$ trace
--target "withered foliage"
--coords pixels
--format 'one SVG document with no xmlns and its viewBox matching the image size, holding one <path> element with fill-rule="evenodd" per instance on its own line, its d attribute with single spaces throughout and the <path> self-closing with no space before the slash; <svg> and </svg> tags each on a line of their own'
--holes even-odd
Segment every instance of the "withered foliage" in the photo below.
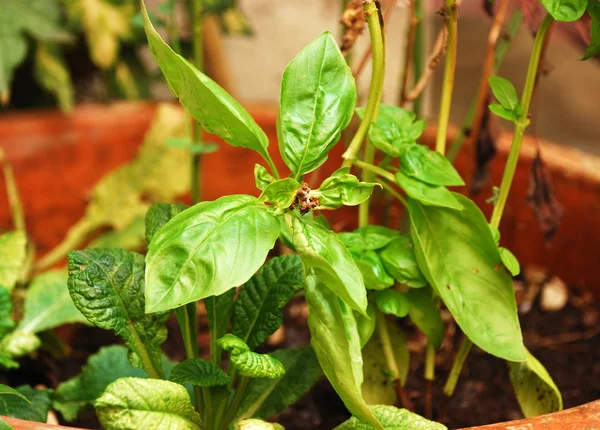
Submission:
<svg viewBox="0 0 600 430">
<path fill-rule="evenodd" d="M 489 0 L 482 0 L 483 2 L 482 7 L 484 8 L 483 9 L 488 16 L 492 18 L 495 16 L 494 3 L 493 1 Z"/>
<path fill-rule="evenodd" d="M 340 22 L 345 29 L 342 38 L 340 49 L 343 55 L 346 55 L 354 44 L 357 38 L 362 32 L 366 23 L 363 10 L 362 0 L 353 0 L 348 3 L 347 7 L 343 13 Z"/>
</svg>

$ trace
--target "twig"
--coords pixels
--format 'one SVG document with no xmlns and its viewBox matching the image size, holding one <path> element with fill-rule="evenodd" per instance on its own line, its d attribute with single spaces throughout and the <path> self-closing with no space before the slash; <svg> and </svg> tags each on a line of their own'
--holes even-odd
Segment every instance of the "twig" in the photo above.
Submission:
<svg viewBox="0 0 600 430">
<path fill-rule="evenodd" d="M 19 193 L 13 173 L 12 167 L 6 157 L 2 148 L 0 148 L 0 164 L 2 165 L 6 186 L 10 209 L 15 229 L 25 233 L 26 228 L 22 205 Z"/>
<path fill-rule="evenodd" d="M 417 28 L 419 21 L 417 17 L 415 0 L 409 0 L 411 13 L 410 24 L 405 51 L 406 52 L 402 83 L 400 95 L 400 105 L 402 105 L 407 96 L 409 83 L 410 81 L 412 65 L 414 60 L 415 41 Z"/>
</svg>

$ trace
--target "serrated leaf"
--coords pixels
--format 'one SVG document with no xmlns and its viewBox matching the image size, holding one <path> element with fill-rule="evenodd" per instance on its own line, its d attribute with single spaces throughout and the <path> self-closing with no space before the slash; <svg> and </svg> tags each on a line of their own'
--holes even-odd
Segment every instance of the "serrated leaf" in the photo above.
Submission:
<svg viewBox="0 0 600 430">
<path fill-rule="evenodd" d="M 260 202 L 254 197 L 243 195 L 231 195 L 209 202 L 203 202 L 188 209 L 176 216 L 153 237 L 146 258 L 147 265 L 146 276 L 146 312 L 154 312 L 172 309 L 181 305 L 223 293 L 246 282 L 259 268 L 265 261 L 268 251 L 272 249 L 279 234 L 279 222 L 269 211 L 268 207 Z"/>
<path fill-rule="evenodd" d="M 118 345 L 113 345 L 101 348 L 96 354 L 89 357 L 87 362 L 79 375 L 60 384 L 56 390 L 53 403 L 54 408 L 61 412 L 66 421 L 74 421 L 81 409 L 91 404 L 102 395 L 108 385 L 120 378 L 129 377 L 146 377 L 144 370 L 133 368 L 128 359 L 128 348 Z"/>
<path fill-rule="evenodd" d="M 231 333 L 246 342 L 252 351 L 283 324 L 283 317 L 280 309 L 287 304 L 296 290 L 304 286 L 304 268 L 300 259 L 297 255 L 287 255 L 274 258 L 265 264 L 259 273 L 253 276 L 243 287 L 234 305 Z"/>
<path fill-rule="evenodd" d="M 511 251 L 503 247 L 499 247 L 498 251 L 499 251 L 502 262 L 511 274 L 513 276 L 519 275 L 520 271 L 520 265 L 517 259 Z"/>
<path fill-rule="evenodd" d="M 255 353 L 251 352 L 247 344 L 238 337 L 231 334 L 227 334 L 217 341 L 221 348 L 230 353 L 230 361 L 240 375 L 255 378 L 268 378 L 275 379 L 280 377 L 285 374 L 285 370 L 281 362 L 269 355 Z"/>
<path fill-rule="evenodd" d="M 407 176 L 400 171 L 398 171 L 395 176 L 397 184 L 413 199 L 419 201 L 425 205 L 445 207 L 460 210 L 463 208 L 452 193 L 442 186 L 434 186 L 408 176 Z"/>
<path fill-rule="evenodd" d="M 182 361 L 171 370 L 170 380 L 183 385 L 189 383 L 195 386 L 202 387 L 208 387 L 229 385 L 232 379 L 212 362 L 199 358 Z"/>
<path fill-rule="evenodd" d="M 249 419 L 247 420 L 240 421 L 237 423 L 237 427 L 240 430 L 284 430 L 283 426 L 277 423 L 273 423 L 260 420 L 256 419 Z"/>
<path fill-rule="evenodd" d="M 162 369 L 160 345 L 166 340 L 167 334 L 165 323 L 171 312 L 145 314 L 144 291 L 144 257 L 139 254 L 117 249 L 93 249 L 84 251 L 71 251 L 68 256 L 69 264 L 69 273 L 68 288 L 76 307 L 90 322 L 100 328 L 113 331 L 126 342 L 131 351 L 130 359 L 133 366 L 142 368 L 152 377 L 156 378 L 165 376 Z"/>
<path fill-rule="evenodd" d="M 376 183 L 370 183 L 362 182 L 355 176 L 349 173 L 350 167 L 343 167 L 334 172 L 329 178 L 325 179 L 319 188 L 310 193 L 319 199 L 319 204 L 316 209 L 335 209 L 344 206 L 355 206 L 360 204 L 367 200 L 371 195 L 375 186 L 379 185 Z"/>
<path fill-rule="evenodd" d="M 8 416 L 25 420 L 45 423 L 52 404 L 52 394 L 53 390 L 37 390 L 25 385 L 15 388 L 22 396 L 9 395 L 11 396 L 2 396 L 2 401 L 0 401 L 0 415 Z"/>
<path fill-rule="evenodd" d="M 10 292 L 5 288 L 0 286 L 0 339 L 1 339 L 14 328 L 15 324 L 12 318 L 12 301 Z"/>
<path fill-rule="evenodd" d="M 131 223 L 119 230 L 112 230 L 99 236 L 88 244 L 87 248 L 118 248 L 133 251 L 140 250 L 143 246 L 145 242 L 145 231 L 144 216 L 138 214 L 131 222 Z"/>
<path fill-rule="evenodd" d="M 429 184 L 441 186 L 460 186 L 465 185 L 463 180 L 447 158 L 439 152 L 431 150 L 424 145 L 412 145 L 403 152 L 400 157 L 400 167 L 403 174 L 412 177 Z"/>
<path fill-rule="evenodd" d="M 367 298 L 363 277 L 351 255 L 334 232 L 313 221 L 306 221 L 290 214 L 285 217 L 291 218 L 293 239 L 294 245 L 304 264 L 314 271 L 320 282 L 331 290 L 353 309 L 366 316 Z"/>
<path fill-rule="evenodd" d="M 181 56 L 175 53 L 163 40 L 153 27 L 149 19 L 144 2 L 142 2 L 142 13 L 145 31 L 149 41 L 150 49 L 165 77 L 172 92 L 191 115 L 208 132 L 217 135 L 231 145 L 255 150 L 269 161 L 267 149 L 269 142 L 266 135 L 242 106 L 230 96 L 227 92 L 211 79 L 199 71 L 191 64 Z"/>
<path fill-rule="evenodd" d="M 596 0 L 588 0 L 587 5 L 587 11 L 591 19 L 590 38 L 590 42 L 582 59 L 582 60 L 586 60 L 595 56 L 600 53 L 600 3 Z"/>
<path fill-rule="evenodd" d="M 509 121 L 517 121 L 517 117 L 516 113 L 507 109 L 503 106 L 499 104 L 489 104 L 488 107 L 492 113 L 493 113 L 501 118 L 502 118 Z"/>
<path fill-rule="evenodd" d="M 375 417 L 381 422 L 382 426 L 385 430 L 408 430 L 416 429 L 439 430 L 448 430 L 444 425 L 426 419 L 405 409 L 399 409 L 393 406 L 383 405 L 375 405 L 370 407 Z M 374 428 L 373 426 L 360 420 L 356 417 L 353 417 L 348 420 L 337 427 L 335 430 L 370 430 Z"/>
<path fill-rule="evenodd" d="M 463 331 L 474 343 L 489 353 L 511 361 L 524 361 L 525 353 L 517 314 L 517 310 L 511 276 L 502 267 L 500 256 L 485 217 L 480 210 L 470 199 L 458 194 L 453 195 L 465 209 L 459 211 L 423 205 L 410 198 L 408 204 L 411 221 L 411 233 L 419 266 L 426 278 L 444 302 Z"/>
<path fill-rule="evenodd" d="M 444 325 L 442 319 L 440 310 L 435 300 L 432 288 L 428 286 L 424 288 L 416 289 L 410 288 L 406 295 L 409 303 L 409 316 L 416 326 L 427 336 L 429 341 L 436 349 L 440 347 L 444 336 Z"/>
<path fill-rule="evenodd" d="M 563 409 L 563 401 L 560 392 L 545 368 L 529 351 L 526 351 L 526 361 L 521 363 L 507 362 L 509 370 L 510 377 L 518 402 L 525 417 L 531 417 L 559 411 Z"/>
<path fill-rule="evenodd" d="M 399 291 L 392 289 L 386 289 L 376 293 L 376 303 L 380 311 L 386 314 L 394 315 L 400 318 L 404 317 L 408 314 L 409 308 L 409 303 L 405 295 Z"/>
<path fill-rule="evenodd" d="M 174 430 L 199 430 L 203 428 L 200 417 L 192 405 L 187 390 L 181 385 L 167 381 L 155 379 L 128 378 L 119 379 L 108 386 L 102 396 L 95 401 L 94 406 L 99 419 L 104 429 L 108 430 L 137 429 L 157 430 L 166 428 Z"/>
<path fill-rule="evenodd" d="M 70 74 L 64 58 L 57 45 L 44 43 L 39 43 L 35 51 L 34 64 L 34 76 L 39 85 L 54 95 L 61 110 L 68 113 L 72 111 L 74 102 L 74 89 Z"/>
<path fill-rule="evenodd" d="M 308 392 L 312 387 L 323 375 L 320 365 L 312 348 L 307 346 L 293 349 L 284 349 L 273 352 L 271 356 L 280 361 L 285 369 L 286 374 L 276 379 L 254 379 L 249 383 L 246 396 L 235 419 L 239 420 L 254 417 L 266 419 L 275 415 L 296 402 Z"/>
<path fill-rule="evenodd" d="M 383 226 L 369 225 L 360 228 L 350 233 L 339 233 L 338 236 L 344 245 L 350 250 L 356 250 L 360 251 L 365 250 L 378 250 L 388 245 L 393 239 L 400 234 L 396 231 Z"/>
<path fill-rule="evenodd" d="M 147 244 L 150 244 L 153 237 L 169 220 L 183 211 L 189 208 L 189 206 L 181 203 L 158 203 L 151 206 L 148 210 L 144 219 L 145 229 L 145 236 Z"/>
<path fill-rule="evenodd" d="M 487 79 L 495 98 L 497 99 L 506 110 L 516 113 L 517 106 L 519 105 L 518 95 L 514 86 L 509 80 L 498 76 L 492 76 Z"/>
<path fill-rule="evenodd" d="M 578 20 L 585 12 L 587 5 L 587 0 L 540 0 L 548 12 L 558 21 L 570 22 Z"/>
<path fill-rule="evenodd" d="M 280 209 L 286 209 L 290 207 L 296 198 L 297 191 L 301 188 L 301 184 L 293 178 L 283 178 L 285 179 L 276 180 L 266 186 L 263 192 L 259 198 L 259 200 L 270 206 Z"/>
<path fill-rule="evenodd" d="M 356 89 L 353 75 L 330 32 L 325 32 L 302 50 L 289 64 L 283 74 L 281 88 L 280 107 L 277 123 L 277 128 L 279 139 L 279 148 L 283 159 L 297 179 L 306 173 L 313 171 L 325 162 L 332 147 L 338 142 L 341 132 L 351 120 L 356 99 Z"/>
<path fill-rule="evenodd" d="M 0 286 L 12 291 L 21 273 L 22 268 L 26 258 L 26 248 L 27 242 L 25 234 L 21 231 L 12 231 L 0 235 Z"/>
<path fill-rule="evenodd" d="M 275 181 L 275 178 L 269 173 L 265 167 L 259 164 L 255 164 L 254 170 L 255 184 L 258 189 L 262 191 L 270 184 Z"/>
<path fill-rule="evenodd" d="M 427 282 L 420 269 L 417 262 L 413 244 L 411 238 L 405 235 L 400 235 L 392 239 L 389 244 L 383 249 L 379 251 L 379 255 L 386 271 L 398 282 L 414 288 L 419 288 L 425 286 Z"/>
</svg>

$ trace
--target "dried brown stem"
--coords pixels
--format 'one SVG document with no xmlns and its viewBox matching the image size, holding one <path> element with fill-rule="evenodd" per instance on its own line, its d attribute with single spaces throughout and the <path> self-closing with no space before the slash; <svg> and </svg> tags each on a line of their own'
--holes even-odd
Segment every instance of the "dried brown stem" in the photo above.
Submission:
<svg viewBox="0 0 600 430">
<path fill-rule="evenodd" d="M 405 62 L 404 67 L 400 106 L 404 103 L 407 97 L 409 84 L 411 75 L 412 65 L 414 58 L 415 41 L 417 28 L 419 21 L 416 13 L 415 2 L 414 0 L 410 0 L 411 17 L 407 40 Z"/>
</svg>

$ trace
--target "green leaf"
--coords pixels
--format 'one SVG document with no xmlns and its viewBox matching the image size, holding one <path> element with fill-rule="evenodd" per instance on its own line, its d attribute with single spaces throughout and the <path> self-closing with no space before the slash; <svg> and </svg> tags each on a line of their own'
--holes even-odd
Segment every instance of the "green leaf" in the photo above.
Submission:
<svg viewBox="0 0 600 430">
<path fill-rule="evenodd" d="M 405 409 L 399 409 L 393 406 L 381 405 L 375 405 L 370 407 L 374 415 L 381 423 L 382 427 L 386 430 L 410 430 L 414 429 L 433 430 L 448 430 L 444 425 L 426 419 Z M 377 428 L 361 420 L 354 416 L 337 427 L 336 430 L 369 430 Z"/>
<path fill-rule="evenodd" d="M 130 349 L 130 361 L 134 367 L 142 367 L 152 378 L 163 377 L 160 345 L 166 340 L 167 330 L 164 324 L 171 312 L 144 314 L 144 256 L 135 253 L 117 249 L 94 249 L 84 251 L 71 251 L 68 256 L 69 264 L 69 273 L 68 288 L 75 305 L 90 322 L 100 328 L 113 331 L 122 338 Z"/>
<path fill-rule="evenodd" d="M 254 171 L 255 180 L 255 184 L 258 189 L 262 191 L 270 184 L 275 181 L 275 178 L 269 173 L 265 167 L 259 164 L 255 164 Z"/>
<path fill-rule="evenodd" d="M 465 185 L 463 180 L 447 158 L 439 152 L 430 150 L 429 148 L 423 145 L 413 145 L 403 152 L 400 158 L 400 166 L 404 175 L 410 176 L 428 184 L 443 186 L 460 186 Z"/>
<path fill-rule="evenodd" d="M 217 135 L 231 145 L 252 149 L 261 154 L 266 160 L 270 159 L 267 150 L 269 142 L 266 135 L 242 106 L 236 101 L 222 88 L 181 56 L 175 53 L 163 40 L 153 27 L 149 19 L 144 2 L 142 2 L 142 11 L 145 31 L 149 41 L 150 49 L 165 77 L 172 92 L 191 115 L 207 132 Z"/>
<path fill-rule="evenodd" d="M 278 329 L 283 324 L 283 316 L 280 309 L 288 303 L 294 292 L 304 286 L 304 268 L 300 259 L 297 255 L 287 255 L 274 258 L 265 264 L 259 273 L 253 276 L 243 287 L 235 303 L 233 310 L 232 328 L 231 333 L 246 342 L 249 348 L 253 350 Z"/>
<path fill-rule="evenodd" d="M 3 396 L 0 402 L 0 415 L 8 416 L 25 420 L 45 423 L 47 419 L 48 413 L 52 405 L 52 394 L 53 390 L 37 390 L 25 385 L 15 388 L 22 396 L 11 395 Z"/>
<path fill-rule="evenodd" d="M 578 20 L 585 12 L 587 5 L 587 0 L 541 0 L 541 2 L 549 13 L 558 21 L 570 22 Z"/>
<path fill-rule="evenodd" d="M 269 355 L 255 353 L 251 352 L 247 344 L 238 337 L 231 334 L 227 334 L 216 341 L 221 348 L 230 353 L 230 361 L 240 375 L 255 378 L 268 378 L 275 379 L 280 377 L 285 374 L 285 370 L 281 362 Z"/>
<path fill-rule="evenodd" d="M 5 288 L 0 286 L 0 339 L 1 339 L 14 328 L 15 324 L 12 318 L 12 304 L 11 293 Z"/>
<path fill-rule="evenodd" d="M 0 343 L 0 353 L 4 358 L 4 366 L 9 368 L 18 367 L 18 363 L 15 367 L 14 363 L 10 359 L 24 356 L 29 354 L 41 346 L 41 340 L 34 334 L 30 332 L 26 332 L 19 330 L 15 330 L 5 336 Z"/>
<path fill-rule="evenodd" d="M 502 267 L 500 256 L 485 217 L 480 210 L 470 199 L 458 194 L 453 194 L 464 208 L 461 212 L 444 208 L 425 206 L 410 198 L 408 204 L 411 221 L 411 231 L 418 263 L 424 275 L 442 299 L 465 334 L 477 345 L 489 353 L 510 361 L 525 361 L 525 351 L 517 314 L 517 310 L 511 276 Z"/>
<path fill-rule="evenodd" d="M 528 351 L 526 351 L 526 361 L 521 363 L 507 362 L 509 369 L 509 374 L 518 402 L 525 417 L 533 417 L 559 411 L 563 409 L 563 401 L 560 392 L 547 371 L 541 363 Z"/>
<path fill-rule="evenodd" d="M 213 355 L 220 358 L 221 356 L 221 350 L 220 345 L 216 344 L 216 340 L 224 336 L 228 330 L 233 312 L 234 304 L 234 298 L 236 294 L 236 289 L 234 288 L 218 296 L 211 296 L 204 299 L 204 302 L 207 314 L 210 333 L 210 339 L 214 339 L 215 343 L 210 346 L 215 349 Z"/>
<path fill-rule="evenodd" d="M 131 223 L 118 230 L 112 230 L 99 236 L 88 244 L 87 248 L 117 248 L 134 251 L 142 248 L 145 243 L 145 229 L 144 216 L 140 215 L 134 218 Z"/>
<path fill-rule="evenodd" d="M 376 324 L 376 319 L 377 311 L 375 307 L 372 303 L 369 303 L 367 310 L 368 318 L 361 315 L 355 312 L 354 316 L 356 320 L 357 328 L 359 335 L 361 349 L 365 346 L 372 336 L 374 332 Z"/>
<path fill-rule="evenodd" d="M 273 247 L 279 233 L 279 224 L 277 219 L 269 213 L 269 208 L 254 197 L 243 195 L 230 195 L 211 202 L 203 202 L 184 211 L 175 217 L 154 236 L 150 244 L 146 260 L 147 264 L 146 277 L 146 312 L 154 312 L 172 309 L 181 305 L 223 293 L 247 281 L 259 268 L 264 262 L 268 252 Z"/>
<path fill-rule="evenodd" d="M 297 179 L 306 173 L 313 171 L 325 162 L 332 147 L 338 142 L 341 132 L 351 120 L 356 99 L 356 88 L 352 73 L 339 49 L 336 41 L 330 32 L 325 32 L 302 50 L 289 64 L 283 74 L 281 88 L 280 107 L 277 123 L 280 153 L 285 162 Z"/>
<path fill-rule="evenodd" d="M 436 349 L 440 347 L 444 337 L 444 325 L 442 319 L 440 310 L 435 300 L 433 290 L 428 285 L 428 287 L 416 289 L 412 288 L 407 292 L 406 297 L 409 303 L 409 308 L 408 312 L 411 319 L 418 328 L 427 336 L 429 341 Z"/>
<path fill-rule="evenodd" d="M 190 207 L 189 206 L 181 203 L 158 203 L 151 206 L 148 210 L 144 219 L 145 227 L 145 235 L 146 241 L 149 245 L 153 237 L 169 220 Z"/>
<path fill-rule="evenodd" d="M 287 209 L 291 206 L 295 199 L 298 191 L 301 187 L 301 184 L 293 178 L 286 178 L 277 180 L 267 185 L 259 198 L 259 200 L 270 206 L 280 209 Z"/>
<path fill-rule="evenodd" d="M 376 302 L 379 310 L 386 314 L 394 315 L 400 318 L 404 317 L 408 314 L 409 308 L 409 303 L 405 295 L 399 291 L 392 289 L 388 289 L 377 292 L 376 297 Z"/>
<path fill-rule="evenodd" d="M 18 325 L 17 329 L 25 332 L 36 333 L 70 323 L 87 323 L 87 320 L 75 306 L 71 298 L 67 284 L 68 276 L 65 270 L 60 269 L 46 272 L 34 278 L 26 293 L 23 318 Z"/>
<path fill-rule="evenodd" d="M 372 250 L 367 250 L 361 253 L 351 250 L 351 253 L 356 263 L 364 278 L 365 288 L 373 290 L 381 290 L 389 287 L 394 284 L 394 280 L 385 269 L 382 261 L 377 253 Z"/>
<path fill-rule="evenodd" d="M 503 106 L 499 104 L 490 104 L 488 106 L 491 112 L 503 119 L 514 122 L 515 120 L 516 122 L 518 118 L 515 112 L 511 111 L 507 109 Z"/>
<path fill-rule="evenodd" d="M 351 233 L 341 233 L 337 235 L 340 239 L 349 250 L 355 249 L 359 251 L 366 250 L 377 250 L 386 246 L 396 237 L 400 234 L 396 231 L 383 226 L 373 225 L 370 225 L 359 228 Z"/>
<path fill-rule="evenodd" d="M 20 392 L 15 389 L 3 384 L 0 384 L 0 397 L 4 398 L 7 396 L 16 396 L 29 403 L 31 403 L 27 397 L 26 397 Z"/>
<path fill-rule="evenodd" d="M 113 345 L 102 348 L 96 353 L 90 357 L 79 375 L 60 384 L 55 392 L 53 406 L 60 412 L 67 421 L 73 421 L 84 407 L 92 405 L 94 401 L 102 395 L 108 385 L 120 378 L 129 377 L 146 377 L 144 370 L 133 368 L 128 359 L 128 349 L 120 345 Z"/>
<path fill-rule="evenodd" d="M 511 251 L 506 248 L 500 247 L 498 248 L 502 262 L 511 274 L 513 276 L 519 275 L 520 271 L 520 265 L 517 259 Z"/>
<path fill-rule="evenodd" d="M 586 60 L 595 56 L 600 53 L 600 3 L 596 0 L 588 0 L 587 5 L 587 11 L 591 18 L 590 41 L 589 45 L 582 59 L 582 60 Z"/>
<path fill-rule="evenodd" d="M 283 426 L 277 423 L 273 423 L 260 420 L 256 419 L 249 419 L 247 420 L 240 421 L 237 423 L 237 427 L 240 430 L 284 430 Z"/>
<path fill-rule="evenodd" d="M 305 395 L 322 376 L 322 371 L 314 351 L 308 346 L 299 348 L 278 350 L 269 355 L 282 363 L 285 370 L 285 374 L 276 379 L 261 378 L 257 379 L 252 379 L 247 388 L 247 394 L 242 403 L 236 418 L 238 420 L 255 417 L 265 419 L 273 416 L 292 405 Z"/>
<path fill-rule="evenodd" d="M 109 385 L 101 397 L 96 400 L 94 404 L 98 417 L 103 428 L 107 430 L 138 429 L 157 430 L 166 428 L 174 430 L 199 430 L 203 428 L 200 417 L 192 405 L 187 390 L 181 385 L 166 380 L 134 378 L 128 377 L 119 379 Z"/>
<path fill-rule="evenodd" d="M 212 362 L 199 358 L 182 361 L 172 369 L 169 380 L 183 385 L 189 383 L 195 386 L 202 387 L 222 386 L 231 384 L 231 378 Z"/>
<path fill-rule="evenodd" d="M 285 216 L 292 219 L 293 240 L 295 247 L 303 262 L 308 268 L 313 269 L 322 284 L 331 290 L 353 309 L 366 316 L 367 298 L 363 277 L 351 255 L 334 232 L 313 221 L 306 221 L 290 214 Z"/>
<path fill-rule="evenodd" d="M 396 174 L 396 182 L 411 198 L 419 201 L 425 205 L 445 207 L 455 209 L 460 211 L 462 207 L 452 193 L 442 186 L 434 186 L 408 176 L 399 171 Z"/>
<path fill-rule="evenodd" d="M 12 231 L 0 235 L 0 285 L 12 291 L 21 273 L 26 257 L 26 248 L 27 242 L 25 234 L 21 231 Z"/>
<path fill-rule="evenodd" d="M 39 85 L 51 93 L 56 97 L 59 106 L 62 111 L 67 113 L 72 111 L 74 102 L 74 89 L 70 74 L 67 65 L 58 45 L 44 43 L 40 43 L 37 47 L 34 59 L 34 76 Z"/>
<path fill-rule="evenodd" d="M 326 376 L 350 412 L 373 425 L 378 429 L 383 429 L 361 396 L 361 387 L 363 380 L 363 365 L 361 352 L 360 337 L 355 319 L 350 308 L 329 289 L 325 287 L 323 279 L 312 272 L 306 279 L 305 297 L 309 307 L 308 325 L 311 335 L 311 345 Z"/>
<path fill-rule="evenodd" d="M 336 209 L 343 205 L 348 206 L 355 206 L 367 200 L 372 194 L 374 187 L 378 185 L 377 183 L 370 183 L 362 182 L 355 176 L 349 173 L 350 167 L 341 167 L 322 183 L 319 189 L 312 191 L 310 195 L 319 199 L 319 204 L 316 209 Z"/>
<path fill-rule="evenodd" d="M 5 421 L 6 420 L 0 419 L 0 430 L 14 430 L 14 428 Z"/>
<path fill-rule="evenodd" d="M 19 368 L 19 363 L 13 360 L 7 355 L 4 353 L 0 353 L 0 368 L 7 369 L 15 369 Z"/>
<path fill-rule="evenodd" d="M 516 113 L 517 107 L 519 104 L 518 96 L 514 85 L 507 79 L 497 76 L 492 76 L 488 78 L 491 89 L 495 97 L 506 110 Z"/>
<path fill-rule="evenodd" d="M 386 271 L 398 282 L 414 288 L 419 288 L 425 286 L 427 282 L 420 269 L 417 262 L 413 244 L 411 238 L 405 235 L 401 235 L 396 237 L 383 249 L 379 253 L 381 260 Z"/>
</svg>

